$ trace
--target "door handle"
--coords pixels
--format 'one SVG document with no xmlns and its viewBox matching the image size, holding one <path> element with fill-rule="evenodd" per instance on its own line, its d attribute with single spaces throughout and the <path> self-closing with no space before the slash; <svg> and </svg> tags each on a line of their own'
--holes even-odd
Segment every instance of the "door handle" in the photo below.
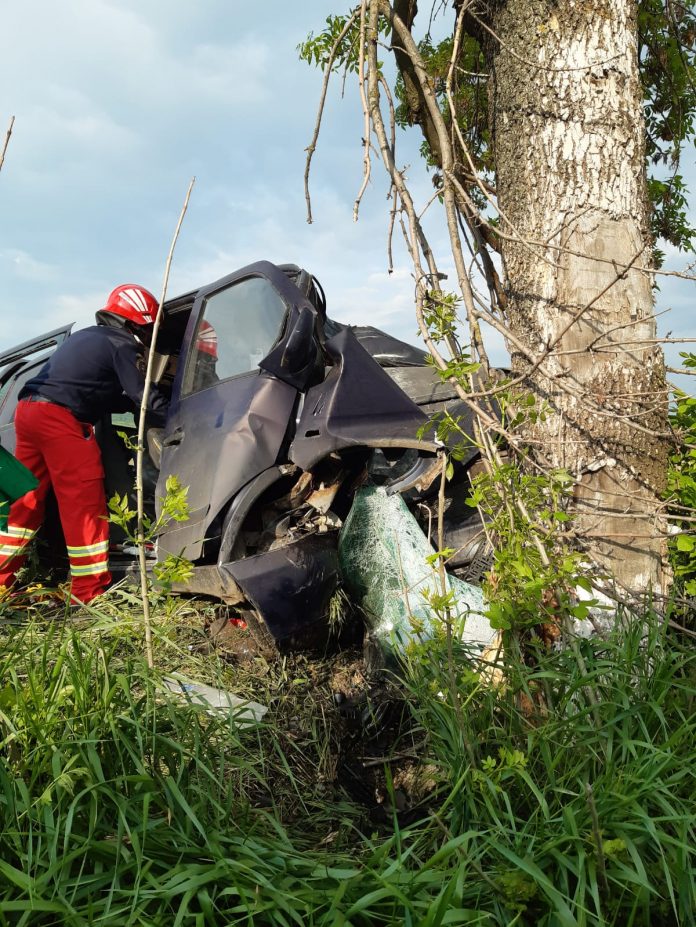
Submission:
<svg viewBox="0 0 696 927">
<path fill-rule="evenodd" d="M 168 447 L 178 445 L 181 443 L 184 437 L 184 429 L 180 427 L 174 430 L 171 434 L 163 439 L 162 443 L 162 447 Z"/>
</svg>

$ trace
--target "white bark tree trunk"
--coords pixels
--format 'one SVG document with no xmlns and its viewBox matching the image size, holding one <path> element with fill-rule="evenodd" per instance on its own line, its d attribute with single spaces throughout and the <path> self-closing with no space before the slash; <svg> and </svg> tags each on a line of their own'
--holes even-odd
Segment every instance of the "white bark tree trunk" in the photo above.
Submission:
<svg viewBox="0 0 696 927">
<path fill-rule="evenodd" d="M 489 4 L 489 37 L 491 123 L 500 207 L 524 241 L 503 241 L 503 260 L 509 299 L 509 328 L 534 357 L 551 348 L 548 360 L 528 377 L 528 387 L 549 406 L 550 413 L 543 424 L 528 427 L 529 442 L 550 466 L 567 468 L 575 477 L 576 529 L 592 558 L 631 590 L 664 589 L 662 528 L 658 502 L 664 483 L 667 453 L 666 391 L 662 350 L 654 341 L 656 335 L 650 274 L 634 268 L 650 266 L 651 259 L 644 161 L 643 122 L 636 42 L 636 10 L 634 0 L 498 0 Z M 513 348 L 513 369 L 529 370 L 529 361 Z M 616 271 L 634 264 L 622 278 Z"/>
</svg>

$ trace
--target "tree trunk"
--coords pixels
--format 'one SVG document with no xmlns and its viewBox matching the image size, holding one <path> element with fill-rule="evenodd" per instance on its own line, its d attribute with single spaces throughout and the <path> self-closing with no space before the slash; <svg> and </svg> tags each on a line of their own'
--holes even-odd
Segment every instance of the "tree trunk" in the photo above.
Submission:
<svg viewBox="0 0 696 927">
<path fill-rule="evenodd" d="M 591 559 L 606 568 L 625 587 L 637 591 L 664 590 L 662 529 L 659 499 L 664 486 L 668 443 L 664 362 L 656 337 L 650 273 L 635 267 L 650 267 L 651 255 L 644 163 L 644 132 L 636 41 L 636 12 L 634 0 L 493 0 L 488 7 L 486 44 L 490 68 L 490 112 L 500 209 L 511 225 L 501 222 L 502 231 L 522 239 L 502 242 L 510 330 L 533 358 L 548 350 L 548 359 L 526 377 L 526 387 L 548 406 L 545 422 L 527 425 L 526 436 L 539 459 L 551 466 L 567 469 L 575 478 L 575 528 Z M 519 347 L 512 347 L 513 369 L 522 372 L 531 368 Z"/>
</svg>

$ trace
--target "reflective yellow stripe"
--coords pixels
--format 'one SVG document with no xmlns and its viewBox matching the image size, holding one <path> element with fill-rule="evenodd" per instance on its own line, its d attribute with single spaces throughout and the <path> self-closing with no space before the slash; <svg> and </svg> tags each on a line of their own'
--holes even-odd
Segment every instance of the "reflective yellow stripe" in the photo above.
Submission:
<svg viewBox="0 0 696 927">
<path fill-rule="evenodd" d="M 109 540 L 96 543 L 91 545 L 79 546 L 68 546 L 67 548 L 68 554 L 70 558 L 81 558 L 106 553 L 109 545 Z"/>
<path fill-rule="evenodd" d="M 23 539 L 31 539 L 35 534 L 37 529 L 32 529 L 19 527 L 17 526 L 9 525 L 3 534 L 8 537 Z"/>
<path fill-rule="evenodd" d="M 9 559 L 15 556 L 24 552 L 26 548 L 26 545 L 16 546 L 0 545 L 0 557 Z"/>
<path fill-rule="evenodd" d="M 108 571 L 108 560 L 104 560 L 97 563 L 89 564 L 81 566 L 75 566 L 71 565 L 70 572 L 72 576 L 81 576 L 94 575 Z"/>
</svg>

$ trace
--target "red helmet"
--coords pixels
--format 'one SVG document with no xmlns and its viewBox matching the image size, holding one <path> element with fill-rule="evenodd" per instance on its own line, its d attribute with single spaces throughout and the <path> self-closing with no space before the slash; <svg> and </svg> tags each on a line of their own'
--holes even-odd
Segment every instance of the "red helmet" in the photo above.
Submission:
<svg viewBox="0 0 696 927">
<path fill-rule="evenodd" d="M 114 315 L 138 325 L 151 325 L 154 321 L 159 307 L 159 303 L 152 293 L 143 287 L 135 284 L 124 284 L 115 288 L 110 294 L 104 308 L 97 313 L 97 319 L 103 313 Z"/>
<path fill-rule="evenodd" d="M 218 360 L 218 340 L 216 332 L 214 328 L 205 318 L 201 323 L 197 336 L 196 347 L 199 352 L 207 354 L 215 360 Z"/>
</svg>

